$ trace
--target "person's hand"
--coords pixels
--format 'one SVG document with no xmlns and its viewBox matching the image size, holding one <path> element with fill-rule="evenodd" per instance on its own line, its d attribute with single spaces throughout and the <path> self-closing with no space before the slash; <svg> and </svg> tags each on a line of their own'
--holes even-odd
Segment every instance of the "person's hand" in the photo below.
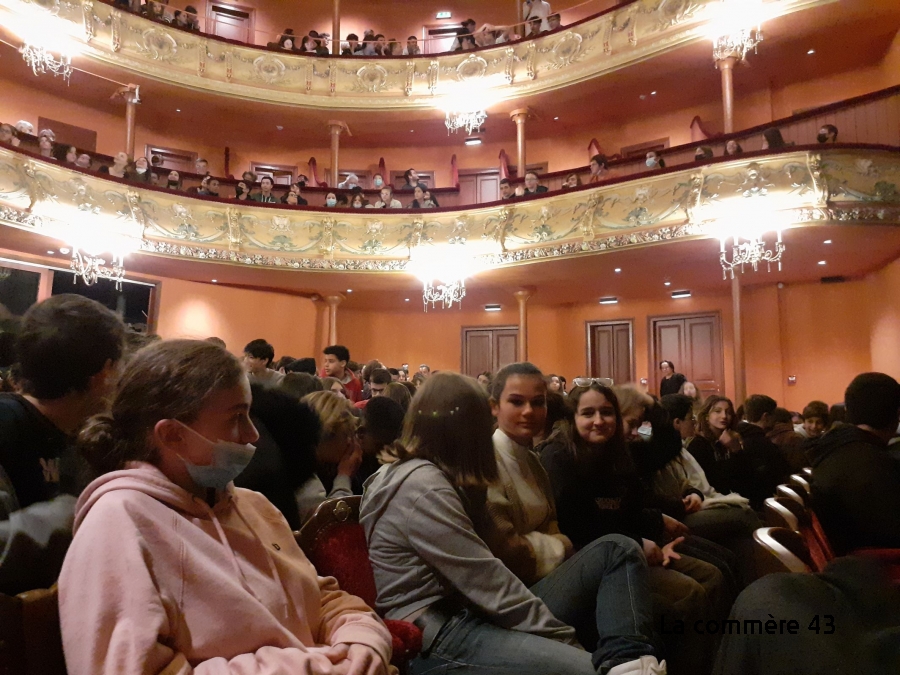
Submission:
<svg viewBox="0 0 900 675">
<path fill-rule="evenodd" d="M 680 560 L 682 557 L 673 550 L 676 546 L 684 541 L 684 537 L 679 537 L 661 548 L 662 560 L 661 565 L 667 568 L 671 560 Z"/>
<path fill-rule="evenodd" d="M 361 644 L 338 644 L 323 652 L 335 666 L 333 670 L 334 675 L 385 675 L 387 671 L 386 666 L 377 652 L 369 646 Z"/>
<path fill-rule="evenodd" d="M 648 566 L 652 567 L 661 565 L 663 562 L 663 555 L 661 550 L 657 544 L 651 540 L 647 539 L 642 539 L 642 547 Z"/>
<path fill-rule="evenodd" d="M 350 477 L 354 476 L 360 467 L 362 459 L 362 451 L 361 447 L 358 443 L 354 443 L 340 461 L 337 470 L 337 475 L 342 475 Z"/>
<path fill-rule="evenodd" d="M 727 429 L 722 432 L 719 441 L 728 451 L 730 453 L 740 452 L 742 450 L 742 446 L 739 435 Z"/>
<path fill-rule="evenodd" d="M 691 514 L 699 511 L 702 505 L 702 499 L 695 493 L 690 493 L 682 499 L 686 514 Z"/>
<path fill-rule="evenodd" d="M 666 538 L 670 540 L 680 536 L 683 536 L 689 534 L 689 528 L 683 523 L 667 515 L 663 514 L 662 516 L 663 522 L 663 527 Z"/>
</svg>

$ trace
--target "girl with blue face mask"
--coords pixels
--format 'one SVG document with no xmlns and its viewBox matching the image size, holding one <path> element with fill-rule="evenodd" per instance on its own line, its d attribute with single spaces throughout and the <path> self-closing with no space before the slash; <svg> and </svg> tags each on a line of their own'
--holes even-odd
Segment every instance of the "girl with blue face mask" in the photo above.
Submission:
<svg viewBox="0 0 900 675">
<path fill-rule="evenodd" d="M 260 493 L 234 487 L 233 481 L 252 460 L 259 435 L 250 418 L 251 389 L 241 363 L 223 348 L 203 340 L 161 341 L 140 351 L 125 368 L 108 412 L 89 421 L 79 438 L 79 449 L 97 475 L 76 504 L 74 535 L 59 581 L 60 623 L 69 675 L 110 672 L 140 672 L 220 670 L 260 675 L 264 672 L 383 672 L 390 658 L 391 635 L 363 601 L 340 591 L 334 579 L 320 578 L 300 549 L 283 515 Z"/>
<path fill-rule="evenodd" d="M 334 192 L 327 193 L 325 203 L 326 207 L 332 208 L 337 205 L 337 200 Z"/>
</svg>

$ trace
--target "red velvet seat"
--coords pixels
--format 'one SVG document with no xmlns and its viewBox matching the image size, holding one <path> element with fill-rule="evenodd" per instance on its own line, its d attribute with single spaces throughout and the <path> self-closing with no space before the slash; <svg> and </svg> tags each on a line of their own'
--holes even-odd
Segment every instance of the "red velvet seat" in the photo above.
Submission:
<svg viewBox="0 0 900 675">
<path fill-rule="evenodd" d="M 332 576 L 336 578 L 342 590 L 357 596 L 374 609 L 377 593 L 363 528 L 359 523 L 359 506 L 361 497 L 356 497 L 330 499 L 321 504 L 307 523 L 295 535 L 300 546 L 321 576 Z M 420 629 L 413 624 L 404 621 L 384 620 L 393 638 L 393 651 L 392 664 L 402 672 L 406 670 L 410 660 L 418 654 L 422 646 L 422 635 Z"/>
</svg>

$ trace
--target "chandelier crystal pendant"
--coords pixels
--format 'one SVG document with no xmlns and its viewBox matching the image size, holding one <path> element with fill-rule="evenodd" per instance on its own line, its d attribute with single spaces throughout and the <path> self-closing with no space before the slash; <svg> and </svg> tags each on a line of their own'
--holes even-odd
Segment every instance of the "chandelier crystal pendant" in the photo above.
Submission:
<svg viewBox="0 0 900 675">
<path fill-rule="evenodd" d="M 109 267 L 107 264 L 106 259 L 86 252 L 82 252 L 79 248 L 73 246 L 70 267 L 74 274 L 73 283 L 77 283 L 77 277 L 81 277 L 86 285 L 90 286 L 94 284 L 100 279 L 107 279 L 115 282 L 116 290 L 121 292 L 122 286 L 122 281 L 125 275 L 124 254 L 112 254 Z"/>
<path fill-rule="evenodd" d="M 738 236 L 734 236 L 734 244 L 732 248 L 732 259 L 728 260 L 724 238 L 722 239 L 719 259 L 723 270 L 723 279 L 727 279 L 728 273 L 734 280 L 734 271 L 737 266 L 743 274 L 745 265 L 751 265 L 754 272 L 758 271 L 759 264 L 766 263 L 767 271 L 771 271 L 771 265 L 776 262 L 778 271 L 782 271 L 781 261 L 785 248 L 779 231 L 774 249 L 767 249 L 765 243 L 761 237 L 755 236 L 748 238 L 742 244 Z"/>
<path fill-rule="evenodd" d="M 434 309 L 440 303 L 444 309 L 450 309 L 456 302 L 461 310 L 461 301 L 465 297 L 466 293 L 465 283 L 463 279 L 455 279 L 455 280 L 443 282 L 438 281 L 436 285 L 432 280 L 424 281 L 423 296 L 423 302 L 425 310 L 427 313 L 429 302 Z"/>
<path fill-rule="evenodd" d="M 26 43 L 20 48 L 23 58 L 35 75 L 45 74 L 49 72 L 56 76 L 62 76 L 65 81 L 69 83 L 73 69 L 70 56 L 62 53 L 58 59 L 52 53 L 42 46 L 38 46 Z"/>
<path fill-rule="evenodd" d="M 741 29 L 734 33 L 717 37 L 713 45 L 713 57 L 716 62 L 732 57 L 739 61 L 743 61 L 751 50 L 755 53 L 759 44 L 763 41 L 763 35 L 760 25 L 754 28 Z"/>
<path fill-rule="evenodd" d="M 460 110 L 446 111 L 445 125 L 448 130 L 448 135 L 452 132 L 454 133 L 464 128 L 467 134 L 471 135 L 475 131 L 480 129 L 485 122 L 488 116 L 486 111 L 482 109 L 480 110 L 472 110 L 466 111 Z"/>
</svg>

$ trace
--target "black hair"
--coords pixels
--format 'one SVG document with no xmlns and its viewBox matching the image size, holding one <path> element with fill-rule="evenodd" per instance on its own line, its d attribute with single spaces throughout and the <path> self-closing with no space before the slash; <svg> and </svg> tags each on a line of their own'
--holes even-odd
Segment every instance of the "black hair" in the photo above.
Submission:
<svg viewBox="0 0 900 675">
<path fill-rule="evenodd" d="M 777 402 L 768 395 L 750 395 L 744 402 L 743 407 L 746 420 L 751 423 L 759 422 L 765 414 L 772 414 L 777 407 Z"/>
<path fill-rule="evenodd" d="M 285 371 L 288 373 L 306 373 L 312 375 L 316 375 L 316 362 L 314 358 L 310 357 L 303 357 L 295 360 L 285 366 Z"/>
<path fill-rule="evenodd" d="M 313 375 L 305 372 L 287 372 L 282 380 L 277 384 L 277 388 L 293 396 L 298 400 L 311 393 L 324 390 L 324 386 L 321 380 Z"/>
<path fill-rule="evenodd" d="M 274 347 L 264 339 L 256 339 L 248 343 L 244 348 L 244 353 L 248 354 L 254 358 L 261 359 L 266 359 L 267 363 L 267 367 L 271 366 L 275 356 Z"/>
<path fill-rule="evenodd" d="M 408 184 L 410 179 L 411 175 L 414 170 L 414 169 L 410 168 L 404 172 L 404 178 Z"/>
<path fill-rule="evenodd" d="M 274 180 L 272 177 L 268 176 L 262 176 L 259 180 L 260 186 L 264 180 L 269 180 L 273 187 L 274 187 Z"/>
<path fill-rule="evenodd" d="M 777 407 L 771 412 L 771 417 L 774 424 L 793 424 L 792 413 L 786 409 L 781 407 Z"/>
<path fill-rule="evenodd" d="M 38 399 L 58 399 L 73 391 L 83 391 L 88 388 L 91 377 L 100 373 L 108 362 L 117 363 L 123 355 L 125 326 L 117 315 L 96 301 L 72 293 L 54 296 L 31 307 L 23 317 L 15 348 L 22 391 Z"/>
<path fill-rule="evenodd" d="M 699 146 L 695 151 L 695 158 L 697 155 L 697 151 L 700 151 L 701 155 L 703 159 L 710 159 L 714 158 L 714 154 L 712 148 L 708 146 Z"/>
<path fill-rule="evenodd" d="M 535 176 L 535 178 L 538 178 L 538 175 L 536 171 L 532 170 L 527 170 L 524 175 L 524 177 L 527 177 L 527 175 L 531 174 Z"/>
<path fill-rule="evenodd" d="M 393 381 L 390 373 L 387 369 L 381 368 L 376 368 L 370 373 L 369 382 L 375 384 L 389 384 Z"/>
<path fill-rule="evenodd" d="M 414 36 L 410 36 L 406 39 L 409 41 L 410 40 L 417 40 L 417 37 L 413 35 Z"/>
<path fill-rule="evenodd" d="M 688 396 L 681 394 L 669 394 L 662 397 L 659 401 L 660 405 L 667 413 L 671 424 L 676 420 L 683 420 L 692 414 L 694 401 Z"/>
<path fill-rule="evenodd" d="M 544 377 L 542 371 L 530 362 L 521 362 L 508 365 L 501 369 L 496 375 L 492 381 L 490 387 L 490 397 L 495 401 L 499 402 L 507 381 L 509 377 L 514 375 L 531 376 L 535 376 L 539 378 L 544 382 Z"/>
<path fill-rule="evenodd" d="M 775 149 L 785 147 L 786 144 L 779 129 L 774 127 L 767 129 L 763 132 L 763 137 L 767 140 L 769 149 Z"/>
<path fill-rule="evenodd" d="M 675 368 L 674 363 L 668 360 L 662 360 L 659 365 L 666 364 L 675 372 Z"/>
<path fill-rule="evenodd" d="M 366 406 L 362 411 L 361 417 L 366 433 L 371 434 L 379 445 L 389 445 L 398 439 L 402 431 L 404 412 L 402 406 L 396 401 L 386 396 L 380 396 L 370 399 Z"/>
<path fill-rule="evenodd" d="M 599 166 L 604 168 L 608 168 L 608 160 L 606 156 L 602 154 L 596 154 L 591 157 L 591 161 L 595 161 Z"/>
<path fill-rule="evenodd" d="M 500 180 L 499 184 L 502 185 L 506 184 L 507 185 L 511 185 L 510 179 L 508 178 L 504 178 Z"/>
<path fill-rule="evenodd" d="M 340 361 L 346 362 L 349 367 L 350 356 L 350 352 L 345 346 L 339 345 L 332 345 L 327 347 L 323 350 L 323 354 L 328 355 L 333 355 Z"/>
<path fill-rule="evenodd" d="M 353 33 L 349 33 L 351 34 L 348 34 L 346 40 L 349 41 L 353 40 L 355 41 L 359 41 L 359 39 L 357 35 Z"/>
<path fill-rule="evenodd" d="M 393 376 L 399 376 L 399 370 L 395 368 L 388 368 L 388 372 Z"/>
<path fill-rule="evenodd" d="M 835 125 L 829 124 L 824 124 L 821 128 L 826 130 L 830 134 L 833 136 L 836 142 L 838 134 L 838 129 Z"/>
<path fill-rule="evenodd" d="M 893 378 L 883 373 L 871 372 L 858 375 L 847 388 L 844 397 L 848 423 L 855 425 L 866 425 L 878 430 L 894 430 L 898 422 L 898 410 L 900 410 L 900 384 Z"/>
</svg>

